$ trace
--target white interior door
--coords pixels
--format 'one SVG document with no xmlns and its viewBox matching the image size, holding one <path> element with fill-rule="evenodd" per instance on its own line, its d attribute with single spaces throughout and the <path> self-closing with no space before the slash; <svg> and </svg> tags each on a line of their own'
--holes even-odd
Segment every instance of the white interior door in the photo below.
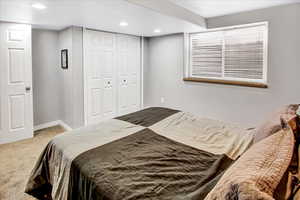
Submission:
<svg viewBox="0 0 300 200">
<path fill-rule="evenodd" d="M 86 124 L 91 124 L 99 122 L 103 120 L 115 117 L 116 109 L 116 80 L 114 75 L 115 73 L 115 35 L 111 33 L 88 30 L 85 30 L 84 35 L 84 58 L 85 80 L 85 118 Z"/>
<path fill-rule="evenodd" d="M 141 96 L 140 85 L 140 71 L 141 67 L 140 56 L 140 38 L 138 37 L 118 34 L 117 39 L 117 47 L 118 55 L 117 64 L 118 68 L 117 72 L 118 76 L 118 115 L 122 115 L 139 110 L 141 101 L 140 94 Z"/>
<path fill-rule="evenodd" d="M 0 98 L 0 109 L 1 113 L 0 120 L 0 143 L 3 143 L 15 141 L 33 136 L 33 118 L 32 95 L 32 71 L 31 48 L 31 25 L 23 25 L 8 23 L 0 23 Z"/>
</svg>

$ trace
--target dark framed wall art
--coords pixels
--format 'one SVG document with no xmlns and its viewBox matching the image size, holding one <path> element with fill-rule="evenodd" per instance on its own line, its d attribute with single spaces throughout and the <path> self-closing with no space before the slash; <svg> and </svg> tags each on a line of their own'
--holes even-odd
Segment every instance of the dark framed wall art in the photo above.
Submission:
<svg viewBox="0 0 300 200">
<path fill-rule="evenodd" d="M 64 69 L 68 69 L 68 49 L 65 49 L 61 50 L 61 68 Z"/>
</svg>

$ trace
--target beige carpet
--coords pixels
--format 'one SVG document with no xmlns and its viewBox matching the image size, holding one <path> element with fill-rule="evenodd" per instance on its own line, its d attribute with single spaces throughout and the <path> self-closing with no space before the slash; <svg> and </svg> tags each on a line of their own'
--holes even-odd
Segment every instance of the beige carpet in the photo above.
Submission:
<svg viewBox="0 0 300 200">
<path fill-rule="evenodd" d="M 24 190 L 27 179 L 30 173 L 33 168 L 36 161 L 42 151 L 49 141 L 55 136 L 65 131 L 61 126 L 56 126 L 49 128 L 45 129 L 35 132 L 35 137 L 33 138 L 12 143 L 0 145 L 0 200 L 35 200 L 35 198 L 25 194 Z"/>
</svg>

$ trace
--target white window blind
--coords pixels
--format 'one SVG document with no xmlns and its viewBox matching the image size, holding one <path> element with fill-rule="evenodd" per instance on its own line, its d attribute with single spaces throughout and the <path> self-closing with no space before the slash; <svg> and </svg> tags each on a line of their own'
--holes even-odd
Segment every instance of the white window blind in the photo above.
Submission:
<svg viewBox="0 0 300 200">
<path fill-rule="evenodd" d="M 223 40 L 222 35 L 218 32 L 213 32 L 211 33 L 195 34 L 191 39 L 191 56 L 192 68 L 191 70 L 192 76 L 209 77 L 222 77 L 222 52 Z"/>
<path fill-rule="evenodd" d="M 189 38 L 189 72 L 188 76 L 190 77 L 240 81 L 253 82 L 266 83 L 267 71 L 266 69 L 267 65 L 267 23 L 261 23 L 253 25 L 249 25 L 220 29 L 213 31 L 190 34 Z"/>
</svg>

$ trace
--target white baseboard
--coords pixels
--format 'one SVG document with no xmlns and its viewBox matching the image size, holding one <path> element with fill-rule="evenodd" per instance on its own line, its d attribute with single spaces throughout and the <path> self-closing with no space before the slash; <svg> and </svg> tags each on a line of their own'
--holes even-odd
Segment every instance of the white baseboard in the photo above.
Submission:
<svg viewBox="0 0 300 200">
<path fill-rule="evenodd" d="M 14 142 L 21 140 L 28 139 L 33 137 L 32 133 L 28 134 L 29 133 L 22 133 L 24 134 L 19 134 L 14 136 L 13 138 L 12 135 L 12 134 L 1 135 L 3 136 L 0 139 L 0 144 L 2 144 Z"/>
<path fill-rule="evenodd" d="M 66 131 L 70 131 L 73 129 L 71 127 L 61 120 L 58 122 L 60 122 L 59 125 L 61 125 Z"/>
<path fill-rule="evenodd" d="M 63 127 L 66 131 L 68 131 L 72 130 L 72 128 L 61 120 L 56 120 L 58 121 L 54 121 L 42 124 L 35 126 L 34 127 L 34 131 L 36 131 L 47 128 L 59 125 Z"/>
<path fill-rule="evenodd" d="M 60 125 L 60 120 L 56 120 L 58 121 L 54 121 L 42 124 L 35 126 L 34 127 L 34 131 L 35 131 L 51 127 L 55 126 Z"/>
</svg>

